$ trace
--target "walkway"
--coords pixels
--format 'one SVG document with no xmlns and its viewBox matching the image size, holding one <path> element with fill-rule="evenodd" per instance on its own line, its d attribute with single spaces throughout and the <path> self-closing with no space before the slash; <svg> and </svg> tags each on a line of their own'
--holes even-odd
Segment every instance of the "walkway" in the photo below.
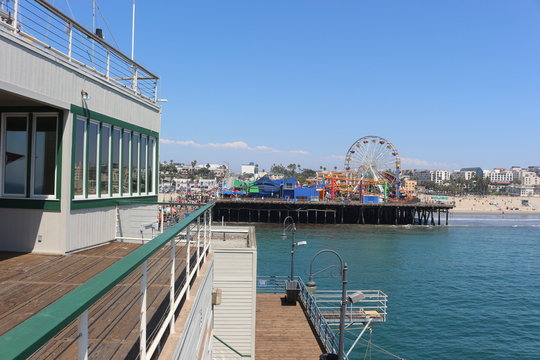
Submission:
<svg viewBox="0 0 540 360">
<path fill-rule="evenodd" d="M 299 303 L 295 306 L 281 306 L 281 298 L 285 294 L 275 294 L 257 293 L 257 300 L 256 327 L 256 360 L 266 360 L 283 359 L 288 358 L 298 360 L 317 360 L 322 352 L 316 337 L 303 311 L 302 307 Z"/>
</svg>

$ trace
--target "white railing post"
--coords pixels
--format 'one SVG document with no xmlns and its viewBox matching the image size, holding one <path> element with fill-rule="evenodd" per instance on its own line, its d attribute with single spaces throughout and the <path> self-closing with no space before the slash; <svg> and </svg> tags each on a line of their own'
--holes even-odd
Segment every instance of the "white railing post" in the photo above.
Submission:
<svg viewBox="0 0 540 360">
<path fill-rule="evenodd" d="M 109 80 L 110 78 L 110 50 L 107 50 L 107 56 L 106 73 L 106 79 Z"/>
<path fill-rule="evenodd" d="M 144 261 L 141 267 L 141 300 L 140 323 L 140 347 L 139 358 L 142 360 L 146 360 L 147 349 L 146 345 L 146 325 L 147 321 L 146 317 L 147 299 L 147 261 Z"/>
<path fill-rule="evenodd" d="M 189 225 L 186 229 L 186 299 L 189 299 L 190 295 L 190 243 L 191 239 L 190 230 L 191 225 Z"/>
<path fill-rule="evenodd" d="M 68 52 L 68 59 L 71 63 L 72 59 L 72 52 L 73 34 L 73 27 L 72 23 L 68 23 L 69 29 L 69 33 Z"/>
<path fill-rule="evenodd" d="M 199 273 L 200 264 L 201 266 L 200 259 L 200 216 L 198 216 L 197 219 L 197 246 L 196 255 L 197 259 L 196 266 L 197 266 L 196 271 L 197 277 Z"/>
<path fill-rule="evenodd" d="M 203 228 L 204 236 L 203 240 L 204 244 L 204 252 L 206 252 L 207 242 L 208 238 L 207 237 L 207 211 L 205 211 L 204 214 L 204 226 Z"/>
<path fill-rule="evenodd" d="M 209 215 L 209 242 L 208 246 L 209 250 L 211 250 L 212 238 L 212 214 L 211 210 L 207 210 Z"/>
<path fill-rule="evenodd" d="M 170 322 L 170 332 L 171 334 L 175 332 L 174 327 L 175 320 L 174 316 L 175 312 L 175 240 L 176 239 L 172 238 L 170 243 L 171 249 L 171 254 L 170 252 L 171 260 L 171 265 L 170 276 L 171 274 L 170 283 L 170 296 L 169 300 L 170 304 L 170 308 L 169 310 L 171 319 Z"/>
<path fill-rule="evenodd" d="M 161 233 L 165 232 L 164 231 L 163 227 L 164 225 L 164 205 L 161 205 L 161 225 L 160 230 L 161 228 Z"/>
<path fill-rule="evenodd" d="M 14 4 L 13 25 L 15 34 L 17 32 L 18 20 L 18 14 L 19 4 L 19 0 L 14 0 Z"/>
<path fill-rule="evenodd" d="M 137 92 L 138 78 L 138 71 L 134 64 L 132 65 L 134 69 L 133 78 L 132 88 L 134 92 Z"/>
<path fill-rule="evenodd" d="M 78 329 L 79 334 L 78 345 L 78 360 L 88 360 L 88 308 L 79 316 Z"/>
</svg>

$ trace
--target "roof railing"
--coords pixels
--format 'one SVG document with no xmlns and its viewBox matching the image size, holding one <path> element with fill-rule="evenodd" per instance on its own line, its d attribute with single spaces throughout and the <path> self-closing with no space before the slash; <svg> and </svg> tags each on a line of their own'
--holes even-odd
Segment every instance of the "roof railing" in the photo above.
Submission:
<svg viewBox="0 0 540 360">
<path fill-rule="evenodd" d="M 44 49 L 51 54 L 95 75 L 111 84 L 152 103 L 157 103 L 158 77 L 104 41 L 103 38 L 93 33 L 60 11 L 44 0 L 14 0 L 0 3 L 0 25 L 27 41 Z"/>
</svg>

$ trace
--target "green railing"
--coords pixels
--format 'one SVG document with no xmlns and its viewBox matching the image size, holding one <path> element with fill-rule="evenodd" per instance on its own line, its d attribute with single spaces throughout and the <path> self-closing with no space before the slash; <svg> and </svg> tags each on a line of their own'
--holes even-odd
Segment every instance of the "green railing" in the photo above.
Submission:
<svg viewBox="0 0 540 360">
<path fill-rule="evenodd" d="M 146 284 L 147 260 L 160 249 L 170 243 L 174 255 L 175 237 L 185 229 L 187 236 L 186 242 L 189 255 L 190 234 L 188 230 L 195 221 L 198 234 L 200 233 L 201 217 L 204 217 L 204 241 L 202 254 L 197 247 L 197 264 L 203 259 L 209 247 L 211 237 L 207 236 L 207 223 L 210 235 L 211 211 L 214 203 L 203 206 L 195 211 L 188 217 L 144 245 L 136 249 L 97 275 L 0 337 L 0 359 L 25 359 L 45 344 L 72 322 L 79 317 L 79 335 L 78 340 L 79 358 L 88 358 L 88 309 L 110 290 L 142 265 L 142 295 L 140 353 L 140 359 L 150 358 L 157 344 L 150 344 L 147 351 L 146 344 Z M 190 289 L 184 289 L 180 292 L 174 292 L 174 280 L 171 285 L 171 305 L 167 317 L 163 324 L 171 323 L 174 318 L 174 311 L 181 301 L 181 297 Z M 190 265 L 188 257 L 186 266 L 187 276 L 186 286 L 189 287 L 190 280 L 195 273 L 189 274 Z M 171 277 L 175 279 L 173 259 Z M 159 333 L 165 333 L 163 328 Z"/>
</svg>

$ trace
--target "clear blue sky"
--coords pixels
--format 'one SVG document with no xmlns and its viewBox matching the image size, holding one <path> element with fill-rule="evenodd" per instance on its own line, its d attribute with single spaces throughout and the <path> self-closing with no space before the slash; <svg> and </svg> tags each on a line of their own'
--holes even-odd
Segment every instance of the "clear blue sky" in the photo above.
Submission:
<svg viewBox="0 0 540 360">
<path fill-rule="evenodd" d="M 272 163 L 298 163 L 307 168 L 343 166 L 343 158 L 351 144 L 361 136 L 376 135 L 392 140 L 403 160 L 403 168 L 456 168 L 478 166 L 485 168 L 540 165 L 540 0 L 369 1 L 271 0 L 137 1 L 135 59 L 161 77 L 160 97 L 170 101 L 163 105 L 161 159 L 183 162 L 220 163 L 227 162 L 238 171 L 240 164 L 254 161 L 267 170 Z M 122 51 L 130 55 L 131 0 L 97 1 Z M 70 0 L 76 20 L 91 27 L 91 0 Z M 66 0 L 56 0 L 54 4 L 69 14 Z M 105 29 L 106 40 L 113 42 L 111 34 Z M 98 27 L 107 27 L 99 16 Z"/>
</svg>

